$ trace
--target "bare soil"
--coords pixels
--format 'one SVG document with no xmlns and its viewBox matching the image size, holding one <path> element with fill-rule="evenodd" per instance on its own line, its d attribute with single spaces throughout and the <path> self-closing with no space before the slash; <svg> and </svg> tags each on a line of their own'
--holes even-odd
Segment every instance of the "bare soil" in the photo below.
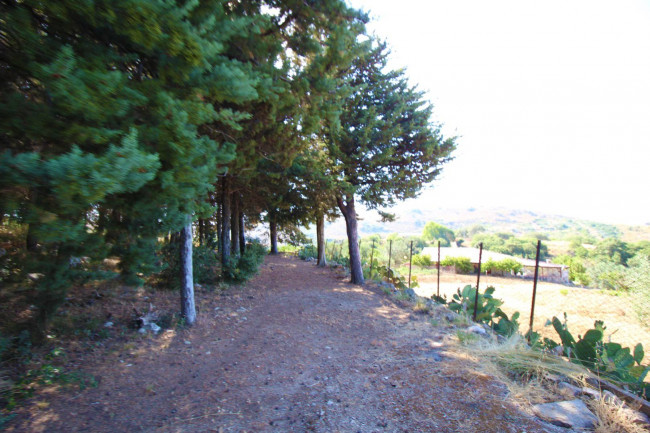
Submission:
<svg viewBox="0 0 650 433">
<path fill-rule="evenodd" d="M 98 387 L 82 389 L 54 387 L 44 388 L 21 406 L 7 430 L 11 432 L 433 432 L 555 432 L 511 401 L 504 385 L 478 371 L 477 366 L 454 346 L 454 326 L 442 318 L 434 319 L 442 324 L 432 327 L 431 316 L 414 313 L 411 307 L 400 304 L 375 287 L 350 285 L 342 273 L 288 257 L 268 257 L 259 275 L 243 287 L 218 292 L 198 291 L 199 321 L 191 328 L 169 329 L 158 335 L 141 336 L 133 329 L 100 343 L 69 345 L 66 368 L 87 371 L 99 379 Z M 155 294 L 131 293 L 97 300 L 115 323 L 111 329 L 123 329 L 133 305 L 139 310 L 151 302 L 159 309 L 176 309 L 177 293 Z"/>
</svg>

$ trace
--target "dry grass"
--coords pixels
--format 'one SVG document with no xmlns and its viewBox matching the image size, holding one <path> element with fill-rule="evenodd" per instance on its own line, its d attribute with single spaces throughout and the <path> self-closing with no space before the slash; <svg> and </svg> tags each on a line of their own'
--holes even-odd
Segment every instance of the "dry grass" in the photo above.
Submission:
<svg viewBox="0 0 650 433">
<path fill-rule="evenodd" d="M 549 374 L 561 376 L 578 383 L 583 383 L 588 372 L 580 366 L 566 361 L 558 357 L 538 351 L 532 350 L 521 337 L 515 335 L 501 342 L 494 339 L 479 339 L 465 346 L 465 350 L 473 357 L 479 360 L 478 364 L 483 372 L 498 379 L 506 385 L 513 400 L 519 403 L 528 404 L 536 404 L 555 400 L 557 395 L 548 385 L 547 378 Z"/>
<path fill-rule="evenodd" d="M 588 404 L 598 419 L 594 432 L 595 433 L 648 433 L 649 430 L 641 425 L 635 423 L 630 411 L 619 405 L 613 405 L 606 402 L 604 398 L 596 400 L 591 400 Z"/>
</svg>

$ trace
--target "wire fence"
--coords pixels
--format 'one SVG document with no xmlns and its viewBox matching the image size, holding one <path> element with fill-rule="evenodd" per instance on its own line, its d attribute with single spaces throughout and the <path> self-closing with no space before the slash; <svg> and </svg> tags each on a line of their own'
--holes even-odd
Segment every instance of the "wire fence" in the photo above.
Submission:
<svg viewBox="0 0 650 433">
<path fill-rule="evenodd" d="M 380 265 L 402 270 L 405 280 L 408 273 L 408 287 L 414 286 L 417 295 L 428 298 L 437 295 L 451 300 L 453 295 L 467 285 L 478 287 L 481 294 L 490 286 L 495 288 L 494 297 L 503 301 L 501 309 L 509 315 L 519 312 L 520 332 L 525 333 L 530 329 L 546 337 L 558 341 L 559 337 L 549 321 L 554 317 L 565 323 L 576 339 L 594 327 L 595 320 L 603 321 L 605 325 L 605 341 L 614 341 L 632 349 L 637 343 L 642 343 L 646 349 L 645 363 L 650 361 L 650 287 L 644 292 L 635 292 L 604 290 L 545 280 L 541 278 L 517 276 L 499 276 L 476 271 L 472 274 L 456 274 L 452 269 L 441 267 L 439 257 L 432 257 L 433 266 L 413 266 L 413 241 L 396 247 L 392 240 L 381 246 L 373 240 L 364 240 L 360 245 L 366 277 L 378 279 L 379 275 L 374 272 Z M 326 250 L 328 260 L 346 265 L 348 258 L 346 241 L 329 241 Z M 417 276 L 417 285 L 413 284 Z M 478 270 L 482 265 L 479 260 Z"/>
</svg>

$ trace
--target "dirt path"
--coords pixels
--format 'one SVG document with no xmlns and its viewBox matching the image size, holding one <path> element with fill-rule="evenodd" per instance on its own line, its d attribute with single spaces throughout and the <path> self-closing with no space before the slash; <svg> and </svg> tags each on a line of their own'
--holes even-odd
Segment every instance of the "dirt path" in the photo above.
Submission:
<svg viewBox="0 0 650 433">
<path fill-rule="evenodd" d="M 447 344 L 451 332 L 444 327 L 433 327 L 425 315 L 417 315 L 398 305 L 380 291 L 348 284 L 342 275 L 293 258 L 269 257 L 259 275 L 243 289 L 231 289 L 220 295 L 201 293 L 199 321 L 195 327 L 144 339 L 135 349 L 97 359 L 91 370 L 102 380 L 98 387 L 75 392 L 57 390 L 27 404 L 8 431 L 53 432 L 301 432 L 523 432 L 545 432 L 550 430 L 508 402 L 505 388 L 488 377 L 475 371 L 471 361 L 459 359 Z"/>
</svg>

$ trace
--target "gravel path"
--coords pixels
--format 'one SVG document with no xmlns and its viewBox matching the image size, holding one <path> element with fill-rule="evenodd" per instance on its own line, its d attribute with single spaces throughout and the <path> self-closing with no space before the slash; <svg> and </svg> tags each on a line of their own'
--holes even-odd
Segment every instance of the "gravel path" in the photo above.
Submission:
<svg viewBox="0 0 650 433">
<path fill-rule="evenodd" d="M 101 379 L 100 386 L 79 392 L 55 390 L 28 404 L 8 431 L 53 432 L 365 432 L 547 432 L 547 428 L 509 402 L 505 387 L 477 371 L 471 360 L 464 358 L 448 344 L 453 332 L 446 326 L 433 327 L 427 315 L 415 314 L 376 289 L 351 285 L 335 270 L 318 268 L 297 258 L 268 257 L 259 275 L 243 288 L 234 288 L 220 294 L 201 292 L 199 319 L 195 327 L 147 338 L 126 354 L 114 354 L 97 361 L 92 370 Z"/>
</svg>

